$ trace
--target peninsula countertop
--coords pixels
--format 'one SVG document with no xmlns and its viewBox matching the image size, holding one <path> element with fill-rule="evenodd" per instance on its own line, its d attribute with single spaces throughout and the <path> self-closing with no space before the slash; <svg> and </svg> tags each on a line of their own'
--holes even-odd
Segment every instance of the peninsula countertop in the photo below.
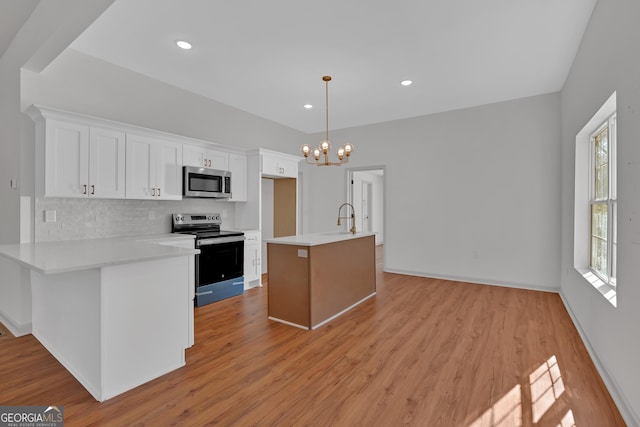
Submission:
<svg viewBox="0 0 640 427">
<path fill-rule="evenodd" d="M 193 248 L 169 246 L 180 241 L 186 241 L 193 240 L 194 236 L 177 233 L 162 235 L 131 236 L 45 242 L 0 245 L 0 255 L 23 265 L 42 274 L 53 274 L 70 272 L 156 259 L 198 254 L 200 250 Z"/>
<path fill-rule="evenodd" d="M 360 238 L 370 236 L 374 236 L 375 232 L 356 232 L 356 234 L 346 231 L 335 231 L 331 232 L 327 232 L 306 234 L 268 239 L 266 241 L 267 243 L 303 246 L 313 246 L 337 242 Z"/>
</svg>

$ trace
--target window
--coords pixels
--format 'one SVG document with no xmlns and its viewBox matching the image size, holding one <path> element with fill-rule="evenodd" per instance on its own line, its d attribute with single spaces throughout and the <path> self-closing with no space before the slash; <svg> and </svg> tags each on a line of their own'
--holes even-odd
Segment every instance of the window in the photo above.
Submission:
<svg viewBox="0 0 640 427">
<path fill-rule="evenodd" d="M 604 281 L 615 288 L 616 248 L 616 196 L 615 163 L 616 115 L 614 114 L 607 119 L 591 137 L 591 164 L 590 183 L 591 187 L 590 210 L 591 214 L 590 249 L 590 269 Z"/>
<path fill-rule="evenodd" d="M 616 94 L 614 93 L 587 124 L 576 137 L 575 201 L 574 210 L 574 266 L 592 286 L 598 290 L 615 306 L 617 305 L 616 296 L 616 285 L 617 232 L 616 222 L 617 210 L 616 187 Z"/>
</svg>

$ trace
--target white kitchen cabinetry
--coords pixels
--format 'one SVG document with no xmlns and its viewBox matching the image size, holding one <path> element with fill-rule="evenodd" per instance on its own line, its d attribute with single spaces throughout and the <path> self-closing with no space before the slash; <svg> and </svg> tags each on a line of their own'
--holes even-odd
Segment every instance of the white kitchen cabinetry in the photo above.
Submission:
<svg viewBox="0 0 640 427">
<path fill-rule="evenodd" d="M 218 170 L 229 170 L 229 154 L 222 151 L 213 150 L 193 145 L 184 144 L 183 149 L 183 162 L 184 166 L 205 167 Z"/>
<path fill-rule="evenodd" d="M 229 170 L 231 173 L 231 191 L 232 197 L 228 200 L 233 201 L 247 201 L 247 158 L 245 154 L 229 153 Z"/>
<path fill-rule="evenodd" d="M 53 197 L 125 198 L 125 133 L 114 129 L 91 127 L 81 124 L 51 119 L 47 119 L 45 123 L 44 152 L 45 163 L 44 180 L 44 196 Z"/>
<path fill-rule="evenodd" d="M 274 152 L 269 152 L 266 150 L 261 150 L 261 171 L 263 176 L 270 177 L 280 177 L 297 178 L 298 174 L 298 159 L 294 157 Z"/>
<path fill-rule="evenodd" d="M 246 289 L 258 286 L 262 286 L 261 279 L 262 274 L 261 259 L 261 234 L 260 230 L 252 230 L 248 231 L 244 231 L 245 235 L 244 250 L 244 267 L 245 289 Z"/>
<path fill-rule="evenodd" d="M 163 140 L 153 137 L 128 133 L 126 139 L 126 198 L 137 199 L 176 200 L 182 199 L 182 145 L 174 142 Z"/>
</svg>

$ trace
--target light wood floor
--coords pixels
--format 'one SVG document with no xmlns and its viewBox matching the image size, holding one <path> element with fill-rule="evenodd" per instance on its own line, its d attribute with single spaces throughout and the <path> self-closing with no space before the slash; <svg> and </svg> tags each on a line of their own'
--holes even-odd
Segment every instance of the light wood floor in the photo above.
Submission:
<svg viewBox="0 0 640 427">
<path fill-rule="evenodd" d="M 64 405 L 65 426 L 113 425 L 248 426 L 564 426 L 623 426 L 623 422 L 594 367 L 558 295 L 554 294 L 383 273 L 378 269 L 378 295 L 316 331 L 306 331 L 266 320 L 267 287 L 251 290 L 238 297 L 196 309 L 196 345 L 187 351 L 187 366 L 104 403 L 98 403 L 31 335 L 19 338 L 0 336 L 0 405 Z"/>
</svg>

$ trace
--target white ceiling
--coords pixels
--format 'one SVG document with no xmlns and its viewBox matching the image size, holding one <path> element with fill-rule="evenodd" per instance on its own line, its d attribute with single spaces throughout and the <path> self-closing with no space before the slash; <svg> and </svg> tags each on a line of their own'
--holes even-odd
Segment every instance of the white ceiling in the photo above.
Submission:
<svg viewBox="0 0 640 427">
<path fill-rule="evenodd" d="M 329 85 L 330 129 L 336 129 L 416 116 L 552 92 L 560 90 L 566 78 L 596 0 L 326 0 L 319 2 L 300 0 L 242 0 L 228 1 L 196 0 L 118 0 L 72 44 L 71 48 L 304 132 L 323 131 L 325 123 L 323 74 L 334 78 Z M 178 39 L 188 40 L 194 47 L 189 51 L 179 50 L 174 43 Z M 414 85 L 405 88 L 398 83 L 405 79 L 413 79 Z M 311 111 L 302 107 L 307 103 L 315 105 Z"/>
</svg>

